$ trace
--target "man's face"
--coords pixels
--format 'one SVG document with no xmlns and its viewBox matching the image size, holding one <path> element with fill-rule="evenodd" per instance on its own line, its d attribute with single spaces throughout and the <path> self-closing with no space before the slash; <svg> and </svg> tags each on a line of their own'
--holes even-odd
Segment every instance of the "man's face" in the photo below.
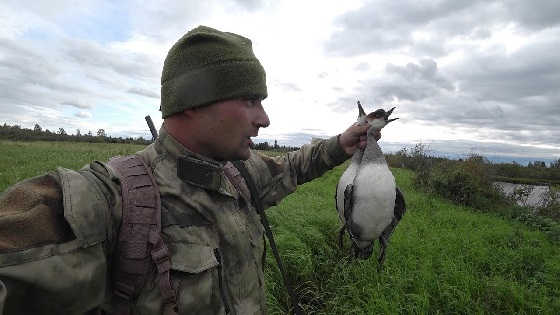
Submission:
<svg viewBox="0 0 560 315">
<path fill-rule="evenodd" d="M 242 99 L 240 100 L 229 100 L 216 103 L 196 109 L 198 113 L 199 123 L 201 132 L 198 135 L 198 141 L 203 154 L 217 160 L 247 160 L 250 156 L 250 147 L 252 144 L 250 137 L 254 137 L 258 135 L 259 128 L 268 126 L 270 122 L 260 100 L 250 99 Z"/>
</svg>

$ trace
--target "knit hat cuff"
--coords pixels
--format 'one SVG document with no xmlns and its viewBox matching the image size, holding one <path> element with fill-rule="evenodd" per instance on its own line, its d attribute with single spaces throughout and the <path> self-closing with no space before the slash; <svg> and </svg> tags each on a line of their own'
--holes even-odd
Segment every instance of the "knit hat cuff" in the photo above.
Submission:
<svg viewBox="0 0 560 315">
<path fill-rule="evenodd" d="M 163 119 L 182 110 L 202 106 L 220 101 L 244 97 L 257 97 L 263 99 L 267 97 L 267 93 L 265 72 L 260 63 L 256 60 L 234 60 L 210 65 L 206 65 L 200 68 L 191 70 L 177 77 L 163 83 L 161 87 L 161 107 Z"/>
</svg>

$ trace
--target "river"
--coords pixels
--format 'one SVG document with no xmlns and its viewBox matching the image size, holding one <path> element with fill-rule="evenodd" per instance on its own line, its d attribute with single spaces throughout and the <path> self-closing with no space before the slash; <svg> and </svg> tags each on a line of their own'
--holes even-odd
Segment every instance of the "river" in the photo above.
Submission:
<svg viewBox="0 0 560 315">
<path fill-rule="evenodd" d="M 530 192 L 525 200 L 518 200 L 517 203 L 522 206 L 537 207 L 542 205 L 544 200 L 549 198 L 549 186 L 533 185 L 528 185 L 516 184 L 505 182 L 494 182 L 494 185 L 499 186 L 508 197 L 512 195 L 518 189 L 522 189 L 527 186 L 527 191 Z"/>
</svg>

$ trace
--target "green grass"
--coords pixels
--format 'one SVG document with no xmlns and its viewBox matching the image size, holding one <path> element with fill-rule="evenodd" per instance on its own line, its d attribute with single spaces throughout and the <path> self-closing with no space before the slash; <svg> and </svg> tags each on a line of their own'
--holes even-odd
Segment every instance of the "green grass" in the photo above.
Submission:
<svg viewBox="0 0 560 315">
<path fill-rule="evenodd" d="M 267 211 L 291 282 L 295 287 L 308 314 L 512 314 L 560 314 L 560 249 L 546 237 L 545 233 L 533 230 L 518 221 L 506 219 L 489 211 L 482 213 L 415 190 L 412 186 L 412 172 L 404 169 L 393 169 L 398 184 L 405 194 L 408 210 L 392 237 L 383 271 L 378 273 L 375 256 L 365 261 L 354 260 L 349 255 L 349 243 L 346 239 L 344 252 L 337 245 L 338 218 L 334 206 L 334 193 L 336 182 L 346 166 L 342 165 L 319 178 L 300 187 L 277 206 Z M 135 145 L 44 142 L 18 142 L 2 141 L 0 159 L 0 191 L 20 180 L 54 169 L 58 166 L 77 169 L 95 159 L 106 161 L 110 156 L 130 154 L 143 148 Z M 269 248 L 267 258 L 267 295 L 270 314 L 285 314 L 288 300 L 281 278 Z"/>
<path fill-rule="evenodd" d="M 0 157 L 0 192 L 5 190 L 8 186 L 27 178 L 39 175 L 54 169 L 59 166 L 72 169 L 79 169 L 94 160 L 107 161 L 110 157 L 118 155 L 127 155 L 140 150 L 145 147 L 141 145 L 123 144 L 97 143 L 69 142 L 37 141 L 28 142 L 10 141 L 0 141 L 1 152 Z"/>
<path fill-rule="evenodd" d="M 299 187 L 296 193 L 289 196 L 278 206 L 267 211 L 292 280 L 305 303 L 308 314 L 436 314 L 507 313 L 530 314 L 560 314 L 560 250 L 541 232 L 531 230 L 519 222 L 504 219 L 496 215 L 477 212 L 416 191 L 412 187 L 412 172 L 402 169 L 393 169 L 398 184 L 405 193 L 408 211 L 394 233 L 388 250 L 384 271 L 378 273 L 375 257 L 365 261 L 354 260 L 349 255 L 349 241 L 344 252 L 339 249 L 336 241 L 338 222 L 333 198 L 336 182 L 344 169 L 343 165 L 312 182 Z M 270 310 L 272 314 L 284 314 L 287 303 L 285 291 L 279 285 L 280 277 L 269 254 L 267 274 Z"/>
</svg>

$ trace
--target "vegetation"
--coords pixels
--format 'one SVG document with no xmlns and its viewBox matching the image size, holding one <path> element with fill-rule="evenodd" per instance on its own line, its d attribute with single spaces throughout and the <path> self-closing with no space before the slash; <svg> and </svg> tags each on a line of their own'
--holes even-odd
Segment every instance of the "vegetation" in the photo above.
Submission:
<svg viewBox="0 0 560 315">
<path fill-rule="evenodd" d="M 121 143 L 147 145 L 152 142 L 141 137 L 135 139 L 131 137 L 125 138 L 107 136 L 104 129 L 98 129 L 95 134 L 89 131 L 83 135 L 79 128 L 73 135 L 67 134 L 64 128 L 59 128 L 55 133 L 47 129 L 43 130 L 39 124 L 35 124 L 33 129 L 22 128 L 18 125 L 10 126 L 5 123 L 0 126 L 0 139 L 16 141 L 62 141 L 81 142 L 98 143 L 102 142 L 107 143 Z M 292 151 L 299 149 L 299 147 L 279 145 L 275 139 L 274 144 L 269 144 L 267 141 L 254 144 L 253 148 L 257 150 L 276 152 L 280 153 Z"/>
<path fill-rule="evenodd" d="M 282 146 L 278 145 L 277 141 L 275 140 L 274 145 L 270 145 L 267 141 L 263 142 L 257 143 L 253 145 L 253 149 L 270 152 L 283 153 L 296 150 L 300 148 L 293 146 Z"/>
<path fill-rule="evenodd" d="M 131 144 L 88 143 L 41 141 L 25 142 L 20 142 L 0 140 L 0 145 L 2 148 L 2 154 L 0 154 L 0 192 L 4 191 L 8 186 L 27 178 L 33 177 L 55 169 L 59 166 L 72 169 L 79 169 L 94 160 L 106 161 L 111 157 L 119 155 L 127 155 L 138 151 L 146 146 Z"/>
<path fill-rule="evenodd" d="M 560 310 L 560 248 L 543 233 L 490 211 L 483 212 L 464 206 L 460 206 L 415 188 L 413 171 L 403 169 L 393 169 L 398 185 L 404 192 L 408 210 L 392 237 L 384 270 L 377 273 L 375 257 L 365 261 L 354 260 L 349 255 L 349 243 L 347 239 L 344 252 L 337 247 L 338 220 L 333 201 L 335 186 L 345 166 L 334 169 L 322 177 L 300 187 L 276 207 L 267 211 L 293 284 L 301 297 L 307 314 L 451 314 L 471 314 L 490 313 L 513 314 L 557 314 Z M 267 260 L 267 278 L 269 305 L 271 314 L 285 314 L 288 300 L 273 258 L 269 256 Z M 374 255 L 378 254 L 379 246 L 375 245 Z"/>
<path fill-rule="evenodd" d="M 422 191 L 440 196 L 457 204 L 471 207 L 479 211 L 496 213 L 508 218 L 516 219 L 541 230 L 549 235 L 552 240 L 560 241 L 560 195 L 557 188 L 552 185 L 549 194 L 537 208 L 517 206 L 517 201 L 526 199 L 530 192 L 530 186 L 525 186 L 517 190 L 512 197 L 508 198 L 492 183 L 498 178 L 504 180 L 509 179 L 503 175 L 522 175 L 531 178 L 534 183 L 537 176 L 543 178 L 539 168 L 547 168 L 541 164 L 537 167 L 533 166 L 523 167 L 518 165 L 514 168 L 493 164 L 481 156 L 473 155 L 464 160 L 452 160 L 430 157 L 425 146 L 417 145 L 413 149 L 401 151 L 395 155 L 388 156 L 389 163 L 393 165 L 397 164 L 415 171 L 413 183 L 416 188 Z M 549 173 L 549 181 L 560 181 L 560 175 L 552 178 Z M 532 174 L 527 171 L 537 169 L 536 173 Z M 552 170 L 556 170 L 554 166 L 550 166 Z"/>
<path fill-rule="evenodd" d="M 504 181 L 513 183 L 538 185 L 539 184 L 548 185 L 546 184 L 560 185 L 560 159 L 551 163 L 547 166 L 545 162 L 541 161 L 536 161 L 530 162 L 527 166 L 523 166 L 515 162 L 509 163 L 490 163 L 485 157 L 474 154 L 465 160 L 468 161 L 476 160 L 485 164 L 486 176 L 490 176 L 493 181 Z M 441 166 L 442 162 L 458 164 L 465 162 L 463 159 L 455 160 L 451 160 L 440 157 L 431 156 L 430 151 L 428 146 L 424 144 L 418 144 L 411 148 L 404 148 L 394 154 L 386 154 L 389 164 L 395 167 L 402 167 L 421 172 L 427 168 L 429 169 Z"/>
<path fill-rule="evenodd" d="M 51 132 L 49 129 L 43 130 L 39 124 L 35 124 L 33 129 L 22 128 L 18 125 L 10 126 L 5 123 L 0 126 L 0 139 L 19 141 L 64 141 L 81 142 L 98 143 L 102 142 L 111 143 L 121 143 L 147 145 L 152 142 L 150 140 L 146 140 L 141 137 L 134 139 L 132 137 L 124 138 L 107 136 L 104 129 L 98 129 L 95 135 L 90 131 L 84 134 L 81 133 L 80 129 L 77 129 L 74 135 L 68 135 L 64 128 L 60 128 L 55 132 Z"/>
<path fill-rule="evenodd" d="M 527 223 L 541 217 L 510 208 L 510 215 L 497 210 L 491 199 L 480 204 L 472 190 L 480 192 L 478 185 L 484 181 L 468 177 L 471 173 L 482 172 L 485 165 L 479 165 L 480 160 L 475 158 L 468 165 L 448 164 L 449 178 L 444 178 L 445 172 L 430 171 L 435 183 L 457 184 L 454 189 L 462 197 L 453 202 L 441 197 L 437 191 L 420 187 L 417 172 L 403 168 L 392 168 L 398 185 L 404 193 L 408 210 L 392 237 L 383 272 L 378 272 L 375 257 L 362 261 L 351 259 L 348 239 L 344 250 L 338 249 L 337 238 L 339 225 L 333 198 L 336 184 L 346 165 L 339 166 L 317 179 L 300 187 L 277 206 L 267 210 L 291 283 L 295 287 L 307 314 L 380 314 L 413 313 L 417 314 L 448 313 L 485 313 L 560 314 L 560 248 L 540 222 Z M 57 167 L 78 168 L 94 159 L 107 160 L 110 156 L 127 154 L 140 150 L 142 146 L 127 145 L 43 142 L 20 142 L 2 141 L 0 145 L 8 158 L 0 156 L 0 190 L 24 178 L 36 175 Z M 269 254 L 267 258 L 266 278 L 268 305 L 270 314 L 285 314 L 289 304 L 287 295 L 273 257 Z M 434 165 L 438 160 L 418 158 L 403 160 L 403 164 Z M 480 206 L 486 204 L 487 208 L 466 207 L 467 202 Z M 454 178 L 464 179 L 468 184 L 459 185 L 460 180 Z M 29 163 L 23 167 L 16 167 L 20 163 Z M 376 244 L 375 256 L 379 248 Z"/>
</svg>

